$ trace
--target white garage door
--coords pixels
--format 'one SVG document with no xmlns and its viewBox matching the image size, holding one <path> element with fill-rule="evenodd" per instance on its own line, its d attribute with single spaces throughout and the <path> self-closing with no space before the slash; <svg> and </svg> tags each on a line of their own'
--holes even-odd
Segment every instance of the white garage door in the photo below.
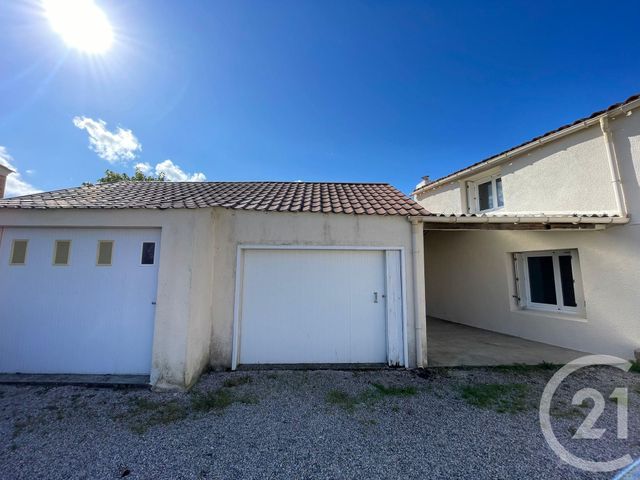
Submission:
<svg viewBox="0 0 640 480">
<path fill-rule="evenodd" d="M 239 346 L 239 364 L 293 364 L 386 363 L 390 360 L 389 351 L 398 352 L 402 351 L 402 317 L 400 308 L 399 255 L 390 255 L 384 251 L 334 250 L 246 249 L 241 258 L 241 298 L 238 324 Z M 394 264 L 391 269 L 387 269 L 388 257 Z M 398 274 L 389 281 L 388 271 Z M 392 359 L 392 363 L 401 363 L 401 359 Z"/>
<path fill-rule="evenodd" d="M 150 372 L 160 240 L 160 231 L 156 229 L 77 229 L 5 228 L 0 239 L 0 372 L 48 373 L 145 374 Z"/>
</svg>

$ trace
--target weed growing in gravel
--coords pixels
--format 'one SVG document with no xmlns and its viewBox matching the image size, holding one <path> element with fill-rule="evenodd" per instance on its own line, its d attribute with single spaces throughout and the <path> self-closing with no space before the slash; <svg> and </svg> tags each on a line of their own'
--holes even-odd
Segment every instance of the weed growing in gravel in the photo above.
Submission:
<svg viewBox="0 0 640 480">
<path fill-rule="evenodd" d="M 527 386 L 523 384 L 477 384 L 463 386 L 461 389 L 462 398 L 470 404 L 481 408 L 493 410 L 499 413 L 515 413 L 523 411 L 527 409 Z"/>
<path fill-rule="evenodd" d="M 245 395 L 246 396 L 232 395 L 228 390 L 219 389 L 219 390 L 204 392 L 196 392 L 192 394 L 191 403 L 194 409 L 198 411 L 207 411 L 216 410 L 221 411 L 235 403 L 252 404 L 258 403 L 257 397 Z"/>
<path fill-rule="evenodd" d="M 230 388 L 250 383 L 252 379 L 249 375 L 242 375 L 244 376 L 235 377 L 227 379 L 224 381 L 223 386 L 227 388 Z"/>
<path fill-rule="evenodd" d="M 636 361 L 632 361 L 631 364 L 631 366 L 628 371 L 634 373 L 640 373 L 640 362 Z"/>
<path fill-rule="evenodd" d="M 327 394 L 326 399 L 327 403 L 333 404 L 341 407 L 345 409 L 350 411 L 354 409 L 357 404 L 360 403 L 357 397 L 348 394 L 340 390 L 332 390 Z"/>
<path fill-rule="evenodd" d="M 417 394 L 417 390 L 414 386 L 396 387 L 390 387 L 377 383 L 373 383 L 370 389 L 364 391 L 356 395 L 352 395 L 340 390 L 330 390 L 325 398 L 327 403 L 339 406 L 348 411 L 353 411 L 357 405 L 370 405 L 386 397 L 398 397 L 396 396 L 407 397 Z"/>
<path fill-rule="evenodd" d="M 566 409 L 562 409 L 557 407 L 550 410 L 550 415 L 556 418 L 571 418 L 584 417 L 584 412 L 575 407 L 570 408 Z"/>
<path fill-rule="evenodd" d="M 185 406 L 174 400 L 169 402 L 161 402 L 145 399 L 147 398 L 137 398 L 130 401 L 135 407 L 126 414 L 119 417 L 122 418 L 129 418 L 129 427 L 134 433 L 141 434 L 145 433 L 148 429 L 154 426 L 170 424 L 183 419 L 187 417 L 188 412 Z"/>
<path fill-rule="evenodd" d="M 377 383 L 373 383 L 372 386 L 376 389 L 378 394 L 382 396 L 411 396 L 417 394 L 417 390 L 414 386 L 396 387 L 388 387 L 384 385 Z"/>
<path fill-rule="evenodd" d="M 561 366 L 548 362 L 544 361 L 540 363 L 535 365 L 529 365 L 521 363 L 517 363 L 508 365 L 500 365 L 492 368 L 498 371 L 509 373 L 513 373 L 526 374 L 534 373 L 538 371 L 542 371 L 557 370 Z"/>
</svg>

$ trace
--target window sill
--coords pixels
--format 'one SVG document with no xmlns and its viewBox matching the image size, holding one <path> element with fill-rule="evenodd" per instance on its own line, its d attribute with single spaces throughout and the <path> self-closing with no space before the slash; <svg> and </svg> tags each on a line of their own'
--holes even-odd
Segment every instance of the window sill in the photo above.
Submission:
<svg viewBox="0 0 640 480">
<path fill-rule="evenodd" d="M 582 323 L 588 323 L 585 312 L 574 313 L 562 312 L 557 312 L 533 309 L 521 308 L 517 308 L 512 310 L 515 314 L 516 313 L 531 317 L 541 317 L 562 320 L 572 321 Z"/>
</svg>

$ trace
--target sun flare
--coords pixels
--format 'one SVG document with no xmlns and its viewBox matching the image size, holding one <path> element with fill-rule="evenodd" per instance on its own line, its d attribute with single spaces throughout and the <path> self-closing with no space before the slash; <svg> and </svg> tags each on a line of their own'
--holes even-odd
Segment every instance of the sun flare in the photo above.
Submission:
<svg viewBox="0 0 640 480">
<path fill-rule="evenodd" d="M 93 0 L 43 0 L 42 4 L 46 15 L 54 31 L 59 34 L 68 46 L 87 53 L 97 54 L 106 52 L 111 46 L 113 42 L 113 31 L 105 12 L 97 6 Z"/>
</svg>

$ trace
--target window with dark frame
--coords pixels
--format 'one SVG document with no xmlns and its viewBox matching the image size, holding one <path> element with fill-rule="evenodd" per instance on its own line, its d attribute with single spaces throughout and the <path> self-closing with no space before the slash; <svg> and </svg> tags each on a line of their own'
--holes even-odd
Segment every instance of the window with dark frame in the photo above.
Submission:
<svg viewBox="0 0 640 480">
<path fill-rule="evenodd" d="M 155 242 L 143 242 L 142 247 L 141 261 L 141 265 L 153 265 L 155 262 L 155 246 L 156 246 Z"/>
</svg>

